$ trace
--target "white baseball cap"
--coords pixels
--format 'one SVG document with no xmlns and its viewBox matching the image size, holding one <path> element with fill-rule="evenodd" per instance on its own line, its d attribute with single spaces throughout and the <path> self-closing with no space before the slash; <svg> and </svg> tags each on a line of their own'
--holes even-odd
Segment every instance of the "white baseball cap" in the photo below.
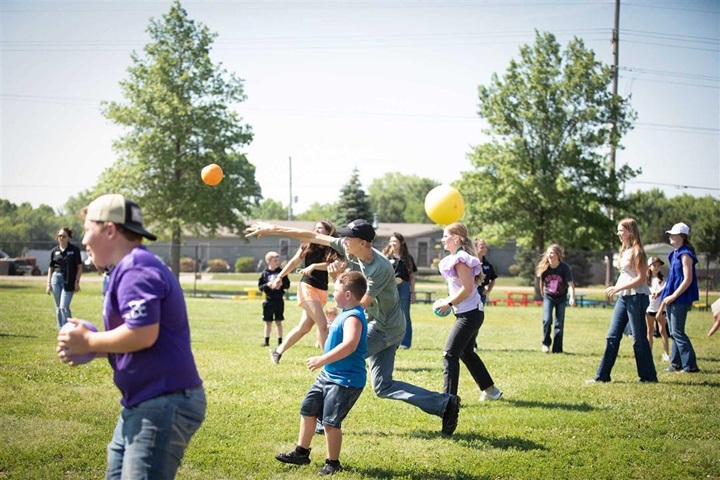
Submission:
<svg viewBox="0 0 720 480">
<path fill-rule="evenodd" d="M 690 231 L 690 230 L 689 226 L 684 223 L 680 222 L 681 223 L 676 223 L 672 228 L 672 229 L 665 232 L 668 234 L 676 235 L 678 234 L 682 234 L 689 235 Z"/>
</svg>

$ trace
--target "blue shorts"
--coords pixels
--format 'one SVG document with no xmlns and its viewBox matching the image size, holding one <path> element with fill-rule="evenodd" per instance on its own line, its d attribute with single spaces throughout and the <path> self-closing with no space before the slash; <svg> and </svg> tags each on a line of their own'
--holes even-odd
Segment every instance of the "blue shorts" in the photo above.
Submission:
<svg viewBox="0 0 720 480">
<path fill-rule="evenodd" d="M 308 391 L 302 402 L 300 410 L 301 415 L 307 417 L 314 417 L 321 418 L 324 425 L 328 425 L 340 429 L 343 421 L 359 397 L 364 388 L 358 388 L 342 386 L 329 381 L 328 377 L 323 370 Z"/>
</svg>

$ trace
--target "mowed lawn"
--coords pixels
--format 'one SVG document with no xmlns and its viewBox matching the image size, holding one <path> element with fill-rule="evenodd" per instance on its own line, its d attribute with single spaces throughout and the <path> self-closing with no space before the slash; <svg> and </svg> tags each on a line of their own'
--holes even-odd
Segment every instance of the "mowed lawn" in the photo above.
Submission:
<svg viewBox="0 0 720 480">
<path fill-rule="evenodd" d="M 540 307 L 489 307 L 479 339 L 480 353 L 504 396 L 500 402 L 479 403 L 479 392 L 466 370 L 461 369 L 460 394 L 463 400 L 458 429 L 450 439 L 440 435 L 441 420 L 402 402 L 378 399 L 368 386 L 346 420 L 340 478 L 435 479 L 685 479 L 720 478 L 720 336 L 705 337 L 712 320 L 708 312 L 690 312 L 687 330 L 696 348 L 701 374 L 678 374 L 665 371 L 666 364 L 658 361 L 661 351 L 658 340 L 654 349 L 660 384 L 637 384 L 631 339 L 625 336 L 610 384 L 586 385 L 598 366 L 611 313 L 607 308 L 568 308 L 564 355 L 549 355 L 540 353 Z M 304 359 L 314 353 L 314 335 L 305 338 L 285 355 L 280 366 L 271 365 L 262 341 L 261 302 L 188 297 L 195 355 L 209 397 L 208 418 L 191 443 L 177 477 L 185 479 L 314 478 L 325 459 L 324 437 L 314 438 L 311 466 L 293 467 L 278 463 L 273 455 L 293 448 L 297 439 L 300 400 L 316 375 L 304 368 Z M 108 362 L 100 359 L 74 369 L 59 362 L 54 353 L 56 333 L 53 302 L 41 280 L 26 282 L 0 281 L 0 479 L 95 479 L 104 477 L 106 447 L 120 409 Z M 428 304 L 412 306 L 415 333 L 412 350 L 398 352 L 394 377 L 435 390 L 442 389 L 442 348 L 453 317 L 435 318 Z M 101 326 L 100 283 L 84 282 L 83 290 L 72 302 L 73 314 Z M 286 302 L 286 332 L 296 324 L 300 311 L 294 302 Z"/>
</svg>

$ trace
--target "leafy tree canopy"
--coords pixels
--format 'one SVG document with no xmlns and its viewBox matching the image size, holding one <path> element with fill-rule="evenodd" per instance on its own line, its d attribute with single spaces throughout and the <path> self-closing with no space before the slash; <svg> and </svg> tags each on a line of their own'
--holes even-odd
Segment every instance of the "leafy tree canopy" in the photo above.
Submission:
<svg viewBox="0 0 720 480">
<path fill-rule="evenodd" d="M 170 235 L 172 244 L 171 265 L 175 272 L 179 272 L 179 247 L 183 231 L 212 234 L 223 226 L 239 232 L 245 227 L 242 220 L 261 197 L 260 187 L 255 180 L 255 170 L 240 150 L 253 139 L 250 127 L 242 124 L 238 115 L 230 107 L 245 100 L 242 81 L 211 61 L 210 50 L 216 35 L 205 26 L 190 19 L 177 0 L 160 20 L 152 19 L 147 31 L 151 39 L 140 54 L 133 52 L 127 78 L 120 83 L 124 98 L 123 102 L 103 102 L 103 115 L 128 131 L 113 143 L 119 157 L 115 164 L 103 173 L 94 193 L 119 192 L 134 198 L 142 206 L 146 223 L 159 234 Z M 205 186 L 200 179 L 200 170 L 209 163 L 219 164 L 225 173 L 222 183 L 213 187 Z"/>
<path fill-rule="evenodd" d="M 280 202 L 272 199 L 265 199 L 252 209 L 250 215 L 252 219 L 275 220 L 288 219 L 288 208 Z"/>
<path fill-rule="evenodd" d="M 491 138 L 488 142 L 474 148 L 469 157 L 474 169 L 464 173 L 457 185 L 466 200 L 465 220 L 472 231 L 479 231 L 492 240 L 514 237 L 520 246 L 540 252 L 551 242 L 561 243 L 565 248 L 597 248 L 607 244 L 608 232 L 614 228 L 607 211 L 622 205 L 617 196 L 618 184 L 638 174 L 624 165 L 610 173 L 607 152 L 610 141 L 618 144 L 620 138 L 630 127 L 635 115 L 626 102 L 610 93 L 611 70 L 596 59 L 595 54 L 576 38 L 562 51 L 553 34 L 537 32 L 535 44 L 521 47 L 519 59 L 512 59 L 503 77 L 493 74 L 489 86 L 479 86 L 479 114 L 489 125 L 485 132 Z M 617 135 L 611 139 L 611 122 L 615 114 L 617 119 Z"/>
<path fill-rule="evenodd" d="M 381 178 L 374 179 L 368 188 L 371 210 L 377 213 L 380 222 L 397 223 L 432 223 L 425 213 L 424 206 L 424 198 L 430 190 L 439 184 L 437 181 L 412 175 L 405 175 L 398 172 L 387 173 Z"/>
</svg>

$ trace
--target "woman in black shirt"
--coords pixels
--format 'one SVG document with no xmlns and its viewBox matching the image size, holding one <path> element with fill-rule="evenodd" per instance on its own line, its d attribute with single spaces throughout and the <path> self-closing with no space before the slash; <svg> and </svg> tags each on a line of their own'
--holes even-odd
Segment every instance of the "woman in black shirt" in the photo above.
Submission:
<svg viewBox="0 0 720 480">
<path fill-rule="evenodd" d="M 70 304 L 75 292 L 80 290 L 79 284 L 82 271 L 82 262 L 80 249 L 69 241 L 72 236 L 71 228 L 63 227 L 58 232 L 56 236 L 58 246 L 51 251 L 46 292 L 53 295 L 55 300 L 58 328 L 62 327 L 72 315 L 70 309 Z"/>
</svg>

